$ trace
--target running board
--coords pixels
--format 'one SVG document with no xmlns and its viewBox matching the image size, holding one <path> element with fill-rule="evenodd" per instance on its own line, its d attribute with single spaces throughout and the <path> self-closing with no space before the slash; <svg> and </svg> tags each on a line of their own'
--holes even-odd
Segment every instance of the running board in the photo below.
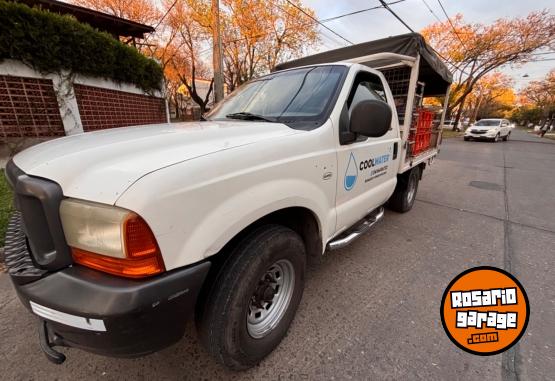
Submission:
<svg viewBox="0 0 555 381">
<path fill-rule="evenodd" d="M 361 222 L 340 235 L 339 237 L 334 239 L 328 243 L 327 248 L 329 250 L 336 250 L 344 247 L 348 245 L 354 241 L 367 231 L 384 217 L 384 207 L 379 207 L 364 218 Z"/>
</svg>

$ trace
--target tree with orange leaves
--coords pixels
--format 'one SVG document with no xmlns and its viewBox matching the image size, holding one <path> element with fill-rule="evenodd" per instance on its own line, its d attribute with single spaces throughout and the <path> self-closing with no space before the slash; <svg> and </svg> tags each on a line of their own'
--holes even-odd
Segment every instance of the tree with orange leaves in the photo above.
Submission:
<svg viewBox="0 0 555 381">
<path fill-rule="evenodd" d="M 550 114 L 555 114 L 555 68 L 548 73 L 544 79 L 537 81 L 531 81 L 520 93 L 526 102 L 535 106 L 541 109 L 546 117 L 550 116 Z"/>
<path fill-rule="evenodd" d="M 227 86 L 231 90 L 258 75 L 268 72 L 274 68 L 277 63 L 301 56 L 312 46 L 318 42 L 317 24 L 306 15 L 315 16 L 314 11 L 303 6 L 299 0 L 284 1 L 280 0 L 265 1 L 261 0 L 223 0 L 223 26 L 222 30 L 224 51 L 224 73 Z"/>
<path fill-rule="evenodd" d="M 154 26 L 159 20 L 161 16 L 160 12 L 157 6 L 153 1 L 147 0 L 71 0 L 72 3 L 88 8 L 93 9 L 119 17 L 135 21 L 141 23 Z"/>
<path fill-rule="evenodd" d="M 474 89 L 468 96 L 466 103 L 470 119 L 474 120 L 487 117 L 505 117 L 506 113 L 513 109 L 516 102 L 516 96 L 513 87 L 514 82 L 510 76 L 500 72 L 494 72 L 484 76 L 475 84 Z"/>
<path fill-rule="evenodd" d="M 318 41 L 317 24 L 305 14 L 314 16 L 314 11 L 301 5 L 301 0 L 221 0 L 220 7 L 221 29 L 223 42 L 224 74 L 227 87 L 229 91 L 254 77 L 270 71 L 277 63 L 300 56 Z M 211 78 L 212 74 L 207 64 L 211 48 L 212 24 L 212 15 L 210 9 L 211 0 L 73 0 L 74 3 L 136 21 L 157 26 L 155 34 L 147 36 L 147 42 L 138 44 L 141 51 L 159 60 L 164 70 L 168 84 L 168 92 L 175 95 L 181 83 L 186 87 L 191 99 L 198 104 L 203 113 L 208 106 L 210 92 L 201 97 L 196 90 L 196 78 Z"/>
<path fill-rule="evenodd" d="M 456 74 L 455 82 L 452 88 L 452 96 L 449 103 L 449 112 L 457 108 L 456 121 L 460 120 L 466 101 L 478 82 L 489 73 L 509 63 L 517 64 L 532 61 L 532 53 L 553 43 L 555 36 L 555 16 L 546 11 L 534 12 L 523 18 L 507 19 L 500 19 L 489 25 L 465 23 L 461 14 L 457 15 L 452 19 L 453 27 L 447 22 L 435 23 L 424 29 L 422 33 L 426 39 L 439 53 Z"/>
</svg>

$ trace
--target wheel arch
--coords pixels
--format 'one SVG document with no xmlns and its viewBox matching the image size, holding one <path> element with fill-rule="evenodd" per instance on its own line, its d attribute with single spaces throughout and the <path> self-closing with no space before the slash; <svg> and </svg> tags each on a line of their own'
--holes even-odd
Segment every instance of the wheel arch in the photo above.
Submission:
<svg viewBox="0 0 555 381">
<path fill-rule="evenodd" d="M 308 262 L 315 261 L 323 254 L 322 225 L 315 212 L 305 207 L 296 206 L 294 207 L 287 207 L 273 211 L 257 219 L 246 226 L 229 240 L 222 248 L 219 252 L 207 258 L 212 264 L 200 293 L 195 311 L 197 327 L 203 317 L 205 305 L 203 301 L 206 300 L 211 291 L 220 272 L 223 271 L 233 249 L 247 236 L 254 230 L 262 226 L 276 224 L 287 227 L 299 234 L 305 245 Z"/>
<path fill-rule="evenodd" d="M 239 241 L 253 230 L 263 225 L 276 224 L 287 227 L 299 234 L 304 242 L 308 257 L 317 257 L 323 254 L 322 226 L 316 214 L 311 210 L 305 207 L 295 206 L 297 207 L 288 207 L 276 210 L 265 215 L 246 226 L 229 240 L 216 256 L 225 256 Z"/>
</svg>

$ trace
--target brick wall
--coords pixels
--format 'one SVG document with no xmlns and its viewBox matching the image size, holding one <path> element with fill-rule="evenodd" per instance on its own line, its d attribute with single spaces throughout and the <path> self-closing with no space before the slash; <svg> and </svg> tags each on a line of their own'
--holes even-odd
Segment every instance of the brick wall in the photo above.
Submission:
<svg viewBox="0 0 555 381">
<path fill-rule="evenodd" d="M 109 128 L 137 125 L 159 123 L 164 123 L 167 121 L 165 103 L 164 99 L 151 96 L 130 93 L 78 84 L 74 84 L 74 90 L 84 131 L 90 131 Z"/>
<path fill-rule="evenodd" d="M 52 81 L 48 79 L 29 78 L 16 76 L 0 75 L 0 138 L 61 136 L 65 135 L 64 129 Z"/>
</svg>

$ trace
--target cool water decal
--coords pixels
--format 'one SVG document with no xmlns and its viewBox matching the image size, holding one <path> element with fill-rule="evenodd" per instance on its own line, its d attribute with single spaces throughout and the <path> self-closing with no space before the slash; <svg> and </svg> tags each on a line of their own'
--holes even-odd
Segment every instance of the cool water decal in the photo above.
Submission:
<svg viewBox="0 0 555 381">
<path fill-rule="evenodd" d="M 386 175 L 389 167 L 387 164 L 390 160 L 391 155 L 387 153 L 377 156 L 370 157 L 357 163 L 356 159 L 353 153 L 351 152 L 344 179 L 344 186 L 345 190 L 349 191 L 354 188 L 358 178 L 359 170 L 364 179 L 364 183 L 367 183 L 382 176 Z"/>
<path fill-rule="evenodd" d="M 356 160 L 352 152 L 351 152 L 348 165 L 345 173 L 344 182 L 344 186 L 345 190 L 350 191 L 354 186 L 356 182 L 358 174 L 358 172 Z"/>
<path fill-rule="evenodd" d="M 388 165 L 386 165 L 390 159 L 390 154 L 384 154 L 379 156 L 369 158 L 366 160 L 361 161 L 359 166 L 361 173 L 363 173 L 365 178 L 364 181 L 366 183 L 378 178 L 387 174 L 388 169 Z"/>
</svg>

